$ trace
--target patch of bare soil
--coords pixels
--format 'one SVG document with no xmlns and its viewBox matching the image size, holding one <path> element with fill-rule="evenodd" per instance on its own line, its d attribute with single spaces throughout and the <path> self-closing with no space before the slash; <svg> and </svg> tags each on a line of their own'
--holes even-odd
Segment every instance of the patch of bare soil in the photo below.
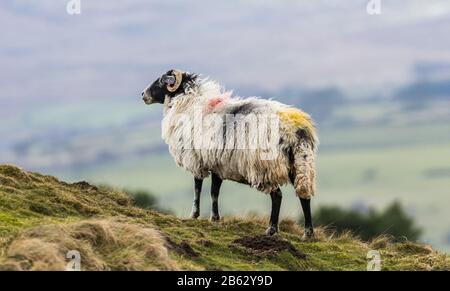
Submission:
<svg viewBox="0 0 450 291">
<path fill-rule="evenodd" d="M 293 246 L 290 242 L 281 238 L 277 236 L 257 235 L 259 236 L 246 236 L 235 240 L 231 243 L 230 247 L 242 246 L 246 248 L 249 253 L 259 258 L 276 256 L 279 252 L 286 251 L 290 253 L 295 257 L 301 259 L 305 259 L 306 255 Z"/>
<path fill-rule="evenodd" d="M 172 240 L 168 236 L 164 236 L 166 243 L 168 249 L 172 250 L 181 255 L 184 255 L 191 258 L 194 258 L 199 256 L 199 254 L 193 250 L 189 243 L 187 241 L 183 241 L 179 244 L 178 244 Z"/>
</svg>

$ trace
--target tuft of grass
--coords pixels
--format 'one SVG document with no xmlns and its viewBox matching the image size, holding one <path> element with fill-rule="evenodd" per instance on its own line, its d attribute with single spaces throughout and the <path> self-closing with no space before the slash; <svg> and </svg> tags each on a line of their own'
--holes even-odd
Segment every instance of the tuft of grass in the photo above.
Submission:
<svg viewBox="0 0 450 291">
<path fill-rule="evenodd" d="M 366 255 L 369 250 L 375 249 L 380 251 L 382 270 L 450 270 L 450 256 L 434 251 L 430 246 L 405 241 L 395 242 L 388 237 L 379 237 L 366 244 L 350 233 L 334 233 L 324 228 L 316 228 L 316 239 L 302 242 L 303 228 L 291 220 L 281 220 L 280 233 L 272 238 L 261 237 L 266 228 L 267 218 L 255 216 L 226 217 L 216 224 L 204 219 L 190 220 L 135 207 L 127 194 L 105 186 L 97 187 L 85 182 L 69 184 L 48 176 L 23 171 L 13 166 L 0 165 L 0 269 L 7 270 L 63 270 L 67 263 L 66 254 L 68 250 L 78 250 L 81 255 L 81 269 L 86 270 L 298 270 L 365 270 L 367 265 Z M 253 237 L 258 243 L 253 243 Z"/>
<path fill-rule="evenodd" d="M 5 255 L 0 261 L 0 269 L 9 270 L 64 270 L 67 264 L 65 255 L 71 250 L 77 250 L 80 254 L 82 270 L 178 270 L 177 263 L 170 258 L 165 242 L 160 233 L 150 226 L 140 224 L 128 219 L 104 219 L 102 220 L 84 220 L 77 222 L 65 224 L 36 226 L 26 230 L 11 242 Z"/>
</svg>

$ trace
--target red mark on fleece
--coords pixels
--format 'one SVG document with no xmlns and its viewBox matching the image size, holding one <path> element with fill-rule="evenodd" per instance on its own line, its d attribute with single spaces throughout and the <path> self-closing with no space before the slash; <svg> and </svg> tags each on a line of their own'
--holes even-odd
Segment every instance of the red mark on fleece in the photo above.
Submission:
<svg viewBox="0 0 450 291">
<path fill-rule="evenodd" d="M 230 92 L 227 92 L 221 95 L 210 99 L 207 104 L 206 112 L 210 112 L 212 111 L 220 105 L 224 103 L 225 102 L 227 98 L 229 98 L 231 94 Z"/>
<path fill-rule="evenodd" d="M 217 97 L 215 98 L 214 98 L 210 100 L 209 99 L 208 106 L 209 108 L 213 109 L 217 106 L 222 103 L 224 99 L 221 97 Z"/>
</svg>

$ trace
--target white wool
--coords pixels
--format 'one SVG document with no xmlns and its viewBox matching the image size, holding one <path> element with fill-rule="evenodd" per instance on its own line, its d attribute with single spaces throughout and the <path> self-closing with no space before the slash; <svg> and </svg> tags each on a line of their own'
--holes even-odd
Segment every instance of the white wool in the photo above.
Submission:
<svg viewBox="0 0 450 291">
<path fill-rule="evenodd" d="M 262 116 L 275 116 L 279 111 L 290 107 L 276 101 L 260 99 L 255 97 L 243 99 L 236 97 L 231 97 L 231 92 L 227 92 L 217 83 L 213 81 L 204 81 L 188 89 L 187 93 L 179 95 L 171 99 L 166 96 L 162 129 L 162 137 L 169 147 L 169 151 L 179 166 L 190 172 L 197 178 L 201 179 L 207 177 L 212 171 L 221 178 L 248 184 L 264 192 L 269 193 L 290 181 L 289 173 L 293 172 L 295 178 L 293 182 L 299 196 L 309 199 L 314 193 L 314 169 L 315 147 L 304 141 L 299 141 L 298 137 L 291 127 L 284 124 L 276 124 L 279 131 L 279 139 L 271 140 L 275 146 L 270 150 L 258 148 L 227 148 L 223 141 L 223 121 L 234 108 L 242 108 L 247 105 L 250 114 L 245 115 L 250 119 L 257 116 L 259 125 L 263 127 L 265 119 L 258 119 Z M 258 136 L 260 132 L 247 130 L 248 143 L 263 139 Z M 271 132 L 270 128 L 262 132 L 266 135 L 277 137 L 278 132 Z M 290 161 L 287 152 L 291 149 L 296 162 Z M 209 105 L 217 99 L 218 105 L 214 106 Z M 266 158 L 272 155 L 272 159 Z"/>
</svg>

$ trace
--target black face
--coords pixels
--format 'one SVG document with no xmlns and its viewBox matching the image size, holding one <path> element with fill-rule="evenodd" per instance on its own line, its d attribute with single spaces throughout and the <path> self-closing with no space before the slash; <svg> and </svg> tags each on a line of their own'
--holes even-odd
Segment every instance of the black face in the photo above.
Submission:
<svg viewBox="0 0 450 291">
<path fill-rule="evenodd" d="M 174 71 L 176 70 L 171 70 L 156 80 L 142 92 L 142 96 L 145 103 L 149 105 L 155 103 L 164 103 L 165 97 L 167 96 L 173 98 L 180 94 L 185 93 L 186 89 L 195 84 L 196 78 L 197 80 L 197 75 L 184 72 L 177 76 L 181 78 L 181 82 L 177 83 L 176 82 L 177 75 Z M 169 90 L 170 87 L 173 90 Z"/>
</svg>

